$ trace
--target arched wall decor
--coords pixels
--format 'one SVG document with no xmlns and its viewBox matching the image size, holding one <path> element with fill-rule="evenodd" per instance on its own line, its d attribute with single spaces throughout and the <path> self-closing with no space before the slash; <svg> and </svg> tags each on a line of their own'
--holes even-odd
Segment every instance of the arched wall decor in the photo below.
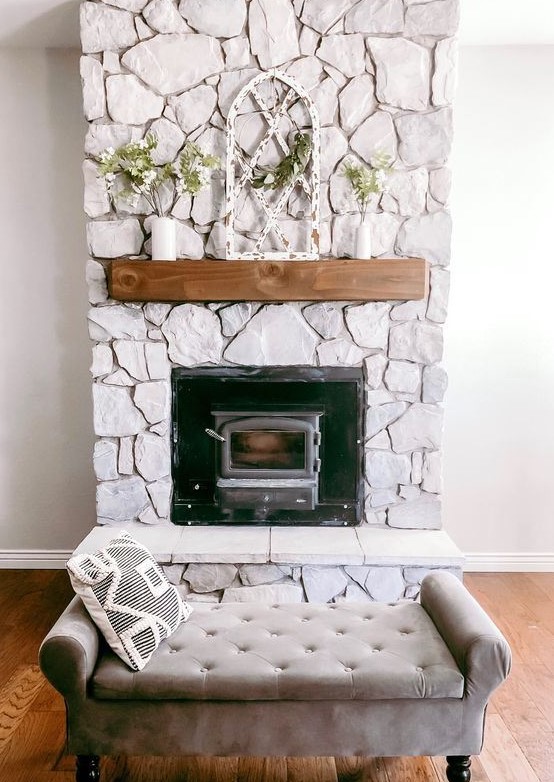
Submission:
<svg viewBox="0 0 554 782">
<path fill-rule="evenodd" d="M 273 69 L 254 77 L 237 95 L 228 114 L 227 124 L 226 203 L 226 258 L 236 260 L 248 259 L 253 260 L 275 259 L 304 260 L 319 259 L 320 138 L 320 123 L 316 106 L 304 88 L 288 75 Z M 311 158 L 304 172 L 282 188 L 273 201 L 269 199 L 262 188 L 255 188 L 252 184 L 256 167 L 260 164 L 272 138 L 285 156 L 289 154 L 290 148 L 280 126 L 285 119 L 289 119 L 288 110 L 299 101 L 303 104 L 309 116 L 311 127 L 307 128 L 311 138 Z M 308 225 L 306 247 L 294 248 L 279 224 L 279 217 L 283 212 L 295 188 L 300 188 L 309 201 Z M 240 253 L 237 248 L 237 202 L 243 193 L 253 198 L 265 223 L 252 240 L 253 248 Z M 254 113 L 259 113 L 267 123 L 267 130 L 249 157 L 241 147 L 237 135 L 237 119 L 248 98 L 258 107 Z M 275 99 L 271 107 L 258 88 L 266 82 L 273 87 Z M 263 247 L 271 231 L 282 249 L 264 251 Z M 277 82 L 284 86 L 278 97 Z"/>
</svg>

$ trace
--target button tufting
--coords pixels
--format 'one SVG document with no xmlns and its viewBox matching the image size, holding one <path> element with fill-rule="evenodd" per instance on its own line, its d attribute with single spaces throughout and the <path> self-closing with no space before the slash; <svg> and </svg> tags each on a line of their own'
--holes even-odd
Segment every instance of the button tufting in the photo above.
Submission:
<svg viewBox="0 0 554 782">
<path fill-rule="evenodd" d="M 309 621 L 308 618 L 304 618 L 300 621 L 304 622 L 308 622 Z"/>
<path fill-rule="evenodd" d="M 374 648 L 373 650 L 372 648 L 372 653 L 376 653 L 380 652 L 380 649 L 376 648 Z"/>
<path fill-rule="evenodd" d="M 211 638 L 215 635 L 212 633 L 206 633 L 206 638 Z"/>
<path fill-rule="evenodd" d="M 173 654 L 177 652 L 177 649 L 171 648 L 169 652 L 171 654 Z"/>
<path fill-rule="evenodd" d="M 350 667 L 345 667 L 344 670 L 346 672 L 352 672 L 353 669 Z"/>
<path fill-rule="evenodd" d="M 342 631 L 338 631 L 337 633 L 336 631 L 336 636 L 343 636 L 344 633 Z"/>
<path fill-rule="evenodd" d="M 423 671 L 423 668 L 418 666 L 417 668 L 416 666 L 416 671 L 421 672 Z"/>
<path fill-rule="evenodd" d="M 201 669 L 200 667 L 200 672 L 203 673 L 209 672 L 208 671 L 208 669 L 204 667 L 202 667 Z"/>
<path fill-rule="evenodd" d="M 236 652 L 239 654 L 244 654 L 245 652 L 245 650 L 241 649 L 240 649 Z"/>
<path fill-rule="evenodd" d="M 276 638 L 274 637 L 278 637 L 278 634 L 276 633 L 271 633 L 271 637 Z"/>
<path fill-rule="evenodd" d="M 275 667 L 274 670 L 276 672 L 282 672 L 283 669 L 279 667 Z"/>
<path fill-rule="evenodd" d="M 247 623 L 251 620 L 246 619 L 242 619 L 241 622 L 242 623 Z"/>
<path fill-rule="evenodd" d="M 312 653 L 313 651 L 313 650 L 308 648 L 308 649 L 305 650 L 305 653 Z"/>
</svg>

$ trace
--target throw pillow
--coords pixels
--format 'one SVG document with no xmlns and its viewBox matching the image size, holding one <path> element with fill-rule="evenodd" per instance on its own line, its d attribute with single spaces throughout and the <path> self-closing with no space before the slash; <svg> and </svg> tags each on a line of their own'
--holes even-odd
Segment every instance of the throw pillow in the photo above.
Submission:
<svg viewBox="0 0 554 782">
<path fill-rule="evenodd" d="M 147 549 L 126 532 L 122 532 L 104 548 L 92 554 L 75 555 L 66 563 L 74 590 L 81 598 L 91 617 L 115 653 L 134 670 L 142 670 L 162 640 L 170 636 L 191 613 L 192 607 L 184 602 L 175 586 L 171 585 L 159 565 Z"/>
</svg>

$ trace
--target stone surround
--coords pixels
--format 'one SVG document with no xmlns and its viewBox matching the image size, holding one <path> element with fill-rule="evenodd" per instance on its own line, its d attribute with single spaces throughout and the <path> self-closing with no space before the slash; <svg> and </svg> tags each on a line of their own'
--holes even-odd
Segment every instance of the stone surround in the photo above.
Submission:
<svg viewBox="0 0 554 782">
<path fill-rule="evenodd" d="M 447 379 L 441 364 L 449 280 L 450 220 L 447 208 L 450 183 L 451 106 L 454 77 L 458 0 L 415 3 L 411 0 L 179 0 L 99 0 L 81 4 L 83 101 L 89 128 L 86 139 L 84 169 L 88 243 L 89 331 L 94 344 L 92 365 L 95 433 L 94 466 L 98 482 L 98 522 L 112 525 L 137 519 L 146 524 L 168 524 L 170 504 L 170 366 L 255 365 L 364 366 L 366 379 L 365 524 L 379 528 L 440 529 L 442 403 Z M 322 254 L 351 255 L 358 214 L 340 166 L 350 156 L 367 163 L 377 149 L 390 152 L 396 160 L 389 192 L 369 205 L 376 255 L 420 255 L 431 261 L 431 288 L 428 301 L 367 303 L 205 304 L 123 304 L 107 299 L 104 259 L 122 256 L 147 257 L 149 220 L 143 203 L 133 208 L 121 201 L 112 209 L 93 157 L 108 145 L 117 146 L 154 130 L 160 139 L 158 162 L 172 161 L 187 136 L 224 158 L 224 120 L 238 90 L 262 69 L 277 67 L 291 74 L 310 91 L 319 109 L 322 127 Z M 215 178 L 212 187 L 193 200 L 179 199 L 172 213 L 178 222 L 178 250 L 180 257 L 223 257 L 223 180 Z M 293 225 L 299 206 L 291 199 L 284 221 Z M 244 231 L 256 233 L 248 206 L 244 207 Z"/>
<path fill-rule="evenodd" d="M 449 570 L 461 578 L 463 557 L 444 531 L 391 530 L 363 527 L 345 529 L 289 527 L 177 527 L 153 528 L 133 521 L 124 525 L 96 527 L 78 547 L 76 553 L 90 553 L 105 545 L 122 530 L 128 531 L 151 550 L 171 582 L 177 585 L 190 601 L 332 602 L 370 600 L 391 602 L 402 598 L 417 599 L 422 578 L 431 569 Z"/>
</svg>

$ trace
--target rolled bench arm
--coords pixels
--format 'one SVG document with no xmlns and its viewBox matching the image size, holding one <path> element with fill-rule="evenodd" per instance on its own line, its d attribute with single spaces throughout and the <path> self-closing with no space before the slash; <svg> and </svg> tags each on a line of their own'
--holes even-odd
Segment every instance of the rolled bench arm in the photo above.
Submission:
<svg viewBox="0 0 554 782">
<path fill-rule="evenodd" d="M 447 572 L 435 572 L 427 575 L 422 582 L 421 595 L 421 603 L 431 618 L 455 659 L 465 678 L 465 697 L 473 697 L 485 703 L 489 696 L 507 677 L 511 664 L 511 654 L 509 646 L 501 632 L 467 590 L 458 578 Z"/>
<path fill-rule="evenodd" d="M 42 643 L 39 652 L 40 667 L 51 684 L 68 700 L 86 698 L 87 683 L 94 669 L 98 657 L 100 640 L 98 631 L 79 598 L 75 597 L 57 621 Z"/>
</svg>

